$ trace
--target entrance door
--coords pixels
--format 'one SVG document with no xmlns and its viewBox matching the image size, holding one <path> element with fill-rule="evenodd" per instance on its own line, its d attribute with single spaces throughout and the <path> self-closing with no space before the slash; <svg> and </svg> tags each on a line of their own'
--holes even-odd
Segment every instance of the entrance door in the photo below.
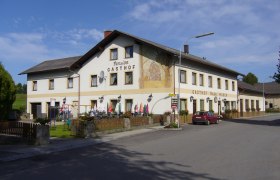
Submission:
<svg viewBox="0 0 280 180">
<path fill-rule="evenodd" d="M 240 116 L 243 117 L 243 105 L 244 107 L 243 103 L 243 99 L 240 99 Z"/>
<path fill-rule="evenodd" d="M 59 102 L 55 102 L 55 106 L 54 107 L 50 106 L 50 102 L 47 102 L 48 114 L 48 118 L 51 118 L 49 119 L 54 120 L 59 114 L 60 103 Z"/>
<path fill-rule="evenodd" d="M 193 113 L 194 115 L 197 110 L 197 101 L 195 100 L 193 100 Z"/>
<path fill-rule="evenodd" d="M 31 114 L 33 114 L 33 119 L 35 119 L 41 117 L 41 103 L 31 103 Z"/>
<path fill-rule="evenodd" d="M 221 101 L 218 101 L 218 115 L 221 115 Z"/>
</svg>

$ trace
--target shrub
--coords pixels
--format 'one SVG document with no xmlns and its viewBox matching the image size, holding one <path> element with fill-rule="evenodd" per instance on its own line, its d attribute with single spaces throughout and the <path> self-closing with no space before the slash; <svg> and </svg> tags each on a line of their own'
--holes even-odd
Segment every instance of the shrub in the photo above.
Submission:
<svg viewBox="0 0 280 180">
<path fill-rule="evenodd" d="M 232 109 L 232 113 L 238 113 L 238 110 L 236 109 Z"/>
<path fill-rule="evenodd" d="M 230 114 L 232 111 L 230 109 L 226 109 L 225 112 L 226 114 Z"/>
<path fill-rule="evenodd" d="M 260 110 L 260 108 L 255 109 L 259 112 Z"/>
<path fill-rule="evenodd" d="M 50 119 L 46 118 L 37 118 L 37 120 L 36 118 L 34 122 L 36 123 L 40 123 L 38 124 L 44 125 L 50 122 Z"/>
<path fill-rule="evenodd" d="M 170 124 L 164 127 L 165 128 L 178 128 L 178 124 L 174 122 L 171 122 Z"/>
<path fill-rule="evenodd" d="M 188 115 L 188 111 L 186 110 L 181 110 L 180 113 L 181 116 L 186 115 Z"/>
<path fill-rule="evenodd" d="M 254 108 L 252 108 L 251 111 L 254 112 L 257 110 Z"/>
<path fill-rule="evenodd" d="M 169 111 L 167 111 L 163 114 L 166 116 L 172 115 L 171 114 L 171 112 Z"/>
<path fill-rule="evenodd" d="M 131 118 L 132 117 L 132 113 L 128 111 L 123 114 L 123 118 Z"/>
<path fill-rule="evenodd" d="M 246 108 L 246 110 L 248 113 L 251 109 L 250 108 Z"/>
</svg>

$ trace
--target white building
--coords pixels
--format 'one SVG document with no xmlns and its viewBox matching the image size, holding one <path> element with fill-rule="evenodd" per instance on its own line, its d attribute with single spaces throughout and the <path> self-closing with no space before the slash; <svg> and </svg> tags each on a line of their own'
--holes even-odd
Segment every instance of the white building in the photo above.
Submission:
<svg viewBox="0 0 280 180">
<path fill-rule="evenodd" d="M 49 108 L 51 99 L 55 100 L 56 106 L 62 106 L 64 98 L 74 114 L 78 113 L 80 104 L 80 112 L 88 112 L 92 106 L 96 105 L 98 109 L 107 111 L 107 107 L 112 102 L 114 110 L 117 103 L 121 103 L 117 107 L 121 106 L 121 112 L 132 111 L 137 107 L 148 105 L 149 109 L 149 113 L 158 114 L 162 114 L 167 111 L 171 111 L 171 99 L 170 94 L 176 94 L 180 91 L 181 105 L 181 110 L 188 110 L 190 114 L 198 110 L 212 110 L 216 113 L 224 112 L 226 108 L 231 109 L 238 109 L 237 76 L 242 74 L 235 71 L 213 63 L 202 58 L 182 52 L 182 58 L 181 65 L 179 65 L 179 51 L 132 35 L 115 30 L 115 31 L 104 31 L 104 39 L 82 56 L 48 61 L 43 62 L 21 73 L 22 74 L 27 74 L 27 112 L 33 114 L 34 118 L 41 113 L 50 113 Z M 179 73 L 180 75 L 180 89 L 179 88 Z"/>
</svg>

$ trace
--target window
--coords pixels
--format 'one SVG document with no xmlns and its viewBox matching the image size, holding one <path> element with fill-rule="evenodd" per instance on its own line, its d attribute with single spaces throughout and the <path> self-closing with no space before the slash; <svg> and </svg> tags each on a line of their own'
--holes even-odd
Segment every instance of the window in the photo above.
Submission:
<svg viewBox="0 0 280 180">
<path fill-rule="evenodd" d="M 37 91 L 37 81 L 33 81 L 32 87 L 33 91 Z"/>
<path fill-rule="evenodd" d="M 117 85 L 117 73 L 113 73 L 111 74 L 110 75 L 110 85 Z"/>
<path fill-rule="evenodd" d="M 199 84 L 200 86 L 204 86 L 204 78 L 203 74 L 199 74 Z"/>
<path fill-rule="evenodd" d="M 180 70 L 180 83 L 186 83 L 186 71 L 184 70 Z"/>
<path fill-rule="evenodd" d="M 97 75 L 91 75 L 91 87 L 97 87 Z"/>
<path fill-rule="evenodd" d="M 232 81 L 232 91 L 235 91 L 235 83 L 236 82 Z"/>
<path fill-rule="evenodd" d="M 249 104 L 249 100 L 247 99 L 245 99 L 245 105 L 246 111 L 250 111 Z"/>
<path fill-rule="evenodd" d="M 68 78 L 67 87 L 68 88 L 73 88 L 73 78 Z"/>
<path fill-rule="evenodd" d="M 208 87 L 212 88 L 212 76 L 208 76 Z"/>
<path fill-rule="evenodd" d="M 226 110 L 230 110 L 230 101 L 225 101 L 225 108 Z"/>
<path fill-rule="evenodd" d="M 91 100 L 91 108 L 96 108 L 97 106 L 97 100 Z"/>
<path fill-rule="evenodd" d="M 111 49 L 110 52 L 110 59 L 113 60 L 117 60 L 118 58 L 118 51 L 116 47 L 115 49 Z"/>
<path fill-rule="evenodd" d="M 228 90 L 229 89 L 228 86 L 228 80 L 225 80 L 225 89 Z"/>
<path fill-rule="evenodd" d="M 132 58 L 133 56 L 133 46 L 127 46 L 129 47 L 125 47 L 125 58 Z"/>
<path fill-rule="evenodd" d="M 133 72 L 125 72 L 125 83 L 126 85 L 131 84 L 133 84 Z"/>
<path fill-rule="evenodd" d="M 180 110 L 186 111 L 187 109 L 187 100 L 185 99 L 180 99 Z"/>
<path fill-rule="evenodd" d="M 251 109 L 255 109 L 255 107 L 254 100 L 251 100 Z"/>
<path fill-rule="evenodd" d="M 209 100 L 209 111 L 213 111 L 213 100 Z"/>
<path fill-rule="evenodd" d="M 193 72 L 192 75 L 192 85 L 196 85 L 197 84 L 196 81 L 196 73 Z"/>
<path fill-rule="evenodd" d="M 200 111 L 204 111 L 204 100 L 202 98 L 200 101 Z"/>
<path fill-rule="evenodd" d="M 54 79 L 50 79 L 49 82 L 49 90 L 54 90 Z"/>
<path fill-rule="evenodd" d="M 221 79 L 219 77 L 217 80 L 217 88 L 220 89 L 221 89 Z"/>
<path fill-rule="evenodd" d="M 132 110 L 133 100 L 131 99 L 126 99 L 125 102 L 125 112 L 131 112 Z"/>
<path fill-rule="evenodd" d="M 259 107 L 259 100 L 256 100 L 256 109 L 258 112 L 260 108 Z"/>
<path fill-rule="evenodd" d="M 232 101 L 231 104 L 231 106 L 232 110 L 236 110 L 237 109 L 236 106 L 236 101 Z"/>
</svg>

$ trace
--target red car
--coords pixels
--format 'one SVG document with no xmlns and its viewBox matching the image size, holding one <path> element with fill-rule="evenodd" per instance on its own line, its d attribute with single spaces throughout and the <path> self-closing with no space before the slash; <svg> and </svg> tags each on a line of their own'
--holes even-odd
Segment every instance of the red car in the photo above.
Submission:
<svg viewBox="0 0 280 180">
<path fill-rule="evenodd" d="M 203 123 L 207 125 L 211 125 L 209 124 L 214 123 L 218 124 L 219 123 L 219 119 L 218 116 L 214 115 L 214 113 L 213 112 L 205 111 L 198 111 L 192 116 L 192 120 L 193 124 Z"/>
</svg>

